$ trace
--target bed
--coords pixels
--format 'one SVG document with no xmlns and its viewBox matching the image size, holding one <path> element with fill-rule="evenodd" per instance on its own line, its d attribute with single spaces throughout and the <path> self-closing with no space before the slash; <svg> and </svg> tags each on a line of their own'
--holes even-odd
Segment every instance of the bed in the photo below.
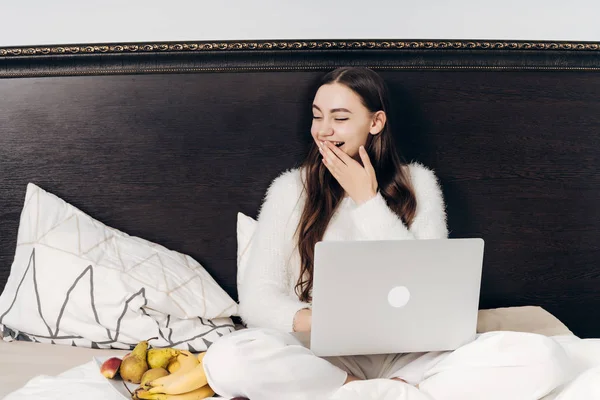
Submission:
<svg viewBox="0 0 600 400">
<path fill-rule="evenodd" d="M 447 207 L 450 237 L 483 237 L 486 243 L 478 331 L 516 330 L 589 339 L 600 338 L 600 295 L 600 213 L 597 206 L 600 196 L 598 135 L 600 131 L 600 46 L 596 43 L 545 42 L 376 40 L 370 41 L 296 41 L 90 44 L 0 48 L 0 290 L 5 290 L 14 260 L 30 182 L 107 226 L 195 259 L 227 297 L 237 302 L 238 212 L 255 218 L 269 182 L 283 171 L 301 161 L 309 143 L 310 99 L 318 78 L 333 67 L 348 65 L 367 66 L 382 74 L 391 89 L 398 142 L 407 160 L 421 162 L 434 170 L 439 177 Z M 50 335 L 47 343 L 24 343 L 37 340 L 15 330 L 3 331 L 21 340 L 0 343 L 0 352 L 21 361 L 2 365 L 5 377 L 15 378 L 11 387 L 3 385 L 4 395 L 38 374 L 54 375 L 87 361 L 94 355 L 126 351 L 128 340 L 102 345 L 57 339 Z M 224 306 L 211 317 L 228 317 Z M 234 314 L 231 321 L 241 328 Z"/>
</svg>

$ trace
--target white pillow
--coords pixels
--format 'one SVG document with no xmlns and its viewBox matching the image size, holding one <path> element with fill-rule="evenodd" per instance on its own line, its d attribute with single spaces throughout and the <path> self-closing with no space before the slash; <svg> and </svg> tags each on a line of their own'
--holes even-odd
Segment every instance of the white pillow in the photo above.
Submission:
<svg viewBox="0 0 600 400">
<path fill-rule="evenodd" d="M 256 227 L 257 221 L 254 219 L 238 211 L 237 218 L 237 241 L 238 245 L 237 252 L 237 288 L 239 293 L 242 286 L 243 279 L 247 265 L 249 256 L 251 243 Z"/>
<path fill-rule="evenodd" d="M 16 251 L 9 278 L 0 299 L 0 322 L 6 340 L 18 339 L 58 343 L 89 347 L 105 347 L 128 348 L 142 340 L 157 336 L 158 340 L 151 342 L 156 347 L 171 346 L 202 351 L 221 336 L 234 330 L 230 316 L 237 314 L 237 305 L 198 262 L 188 256 L 140 238 L 131 236 L 105 225 L 54 195 L 30 183 L 28 187 L 19 225 Z"/>
</svg>

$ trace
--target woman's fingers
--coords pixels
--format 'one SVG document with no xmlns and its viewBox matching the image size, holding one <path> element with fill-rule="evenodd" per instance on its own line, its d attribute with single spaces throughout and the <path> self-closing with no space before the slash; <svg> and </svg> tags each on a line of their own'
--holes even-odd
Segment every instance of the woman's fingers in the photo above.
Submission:
<svg viewBox="0 0 600 400">
<path fill-rule="evenodd" d="M 350 161 L 352 161 L 351 157 L 350 157 L 336 146 L 333 144 L 329 142 L 325 142 L 325 146 L 341 161 L 346 165 L 348 165 Z"/>
<path fill-rule="evenodd" d="M 328 163 L 330 167 L 334 168 L 338 168 L 340 164 L 342 162 L 333 152 L 326 144 L 325 144 L 320 147 L 320 149 L 321 153 Z"/>
<path fill-rule="evenodd" d="M 338 170 L 331 165 L 324 156 L 322 159 L 323 163 L 330 172 L 335 179 L 339 182 L 340 178 L 338 172 Z"/>
<path fill-rule="evenodd" d="M 369 176 L 373 178 L 375 174 L 374 168 L 371 162 L 367 152 L 363 145 L 359 149 L 359 154 L 363 163 L 363 165 Z"/>
</svg>

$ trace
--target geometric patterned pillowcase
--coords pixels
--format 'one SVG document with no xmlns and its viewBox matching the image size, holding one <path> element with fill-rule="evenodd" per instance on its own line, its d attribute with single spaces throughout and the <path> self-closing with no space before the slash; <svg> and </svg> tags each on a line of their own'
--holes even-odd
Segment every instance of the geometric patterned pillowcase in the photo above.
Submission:
<svg viewBox="0 0 600 400">
<path fill-rule="evenodd" d="M 0 297 L 0 327 L 4 334 L 4 340 L 27 340 L 86 347 L 129 349 L 140 341 L 153 337 L 160 338 L 151 342 L 156 348 L 165 346 L 204 351 L 216 340 L 235 329 L 230 317 L 237 314 L 237 303 L 222 289 L 199 263 L 188 256 L 140 238 L 132 236 L 105 225 L 54 195 L 29 182 L 20 221 L 15 256 L 6 286 Z"/>
</svg>

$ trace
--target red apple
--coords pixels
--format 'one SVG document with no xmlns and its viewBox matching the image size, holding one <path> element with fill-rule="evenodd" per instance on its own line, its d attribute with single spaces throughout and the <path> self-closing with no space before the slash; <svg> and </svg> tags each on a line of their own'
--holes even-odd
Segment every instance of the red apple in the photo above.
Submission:
<svg viewBox="0 0 600 400">
<path fill-rule="evenodd" d="M 102 375 L 109 379 L 113 379 L 119 370 L 120 365 L 122 360 L 120 358 L 116 357 L 112 357 L 103 362 L 103 363 L 100 369 Z"/>
</svg>

